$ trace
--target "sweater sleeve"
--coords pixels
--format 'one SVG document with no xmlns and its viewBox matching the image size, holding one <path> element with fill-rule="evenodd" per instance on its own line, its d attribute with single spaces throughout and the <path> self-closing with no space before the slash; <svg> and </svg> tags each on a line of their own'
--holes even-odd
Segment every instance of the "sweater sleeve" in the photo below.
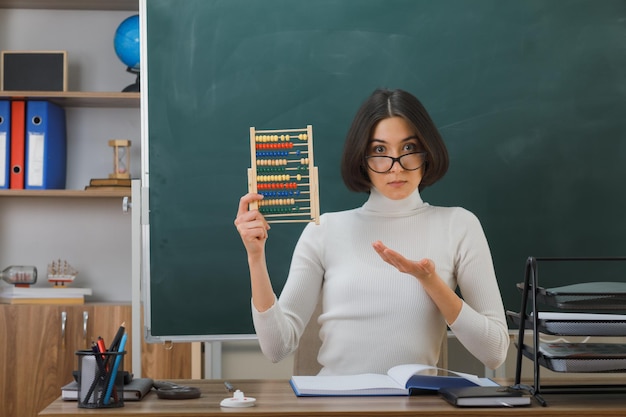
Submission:
<svg viewBox="0 0 626 417">
<path fill-rule="evenodd" d="M 321 238 L 324 216 L 321 216 L 320 225 L 308 224 L 299 239 L 294 251 L 287 281 L 278 299 L 271 308 L 263 312 L 258 312 L 252 302 L 252 318 L 261 349 L 264 355 L 274 363 L 279 362 L 297 349 L 300 337 L 317 305 L 323 280 L 324 271 L 320 257 L 321 245 Z"/>
<path fill-rule="evenodd" d="M 457 282 L 463 298 L 463 305 L 460 313 L 456 320 L 449 327 L 461 343 L 478 359 L 489 368 L 494 369 L 501 365 L 506 358 L 509 344 L 509 338 L 503 304 L 494 269 L 490 250 L 483 230 L 478 219 L 470 212 L 463 210 L 458 222 L 453 222 L 453 233 L 459 235 L 456 261 L 456 274 Z"/>
</svg>

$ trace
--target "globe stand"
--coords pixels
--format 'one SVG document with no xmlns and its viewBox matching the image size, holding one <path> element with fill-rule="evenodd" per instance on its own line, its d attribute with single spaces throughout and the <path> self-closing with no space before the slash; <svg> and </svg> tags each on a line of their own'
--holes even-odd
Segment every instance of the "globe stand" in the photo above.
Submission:
<svg viewBox="0 0 626 417">
<path fill-rule="evenodd" d="M 134 83 L 129 85 L 122 90 L 122 92 L 140 92 L 140 70 L 129 67 L 128 66 L 126 71 L 131 73 L 136 74 L 136 79 Z"/>
</svg>

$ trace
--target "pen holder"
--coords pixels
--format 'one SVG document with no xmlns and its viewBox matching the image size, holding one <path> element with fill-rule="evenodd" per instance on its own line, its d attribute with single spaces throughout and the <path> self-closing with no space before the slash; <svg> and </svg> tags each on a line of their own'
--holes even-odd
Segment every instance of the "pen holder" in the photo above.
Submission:
<svg viewBox="0 0 626 417">
<path fill-rule="evenodd" d="M 78 361 L 78 408 L 115 408 L 124 406 L 124 398 L 123 391 L 124 389 L 123 366 L 125 351 L 119 352 L 113 352 L 95 353 L 90 350 L 78 350 L 76 354 Z"/>
</svg>

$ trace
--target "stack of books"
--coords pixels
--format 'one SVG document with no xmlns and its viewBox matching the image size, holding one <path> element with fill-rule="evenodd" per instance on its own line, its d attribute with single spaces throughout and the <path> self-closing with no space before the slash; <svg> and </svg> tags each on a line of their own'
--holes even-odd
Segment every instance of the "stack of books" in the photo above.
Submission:
<svg viewBox="0 0 626 417">
<path fill-rule="evenodd" d="M 0 285 L 0 303 L 11 304 L 84 304 L 86 296 L 92 295 L 92 290 L 89 288 L 63 287 L 18 287 L 11 285 Z"/>
<path fill-rule="evenodd" d="M 102 190 L 113 191 L 125 189 L 130 190 L 131 184 L 131 179 L 109 178 L 95 178 L 91 179 L 89 185 L 85 187 L 85 190 Z"/>
<path fill-rule="evenodd" d="M 144 398 L 147 393 L 153 388 L 153 380 L 149 378 L 133 378 L 129 383 L 124 385 L 123 392 L 123 397 L 124 401 L 138 401 Z M 79 384 L 75 379 L 62 387 L 62 399 L 65 401 L 78 401 L 78 394 Z"/>
</svg>

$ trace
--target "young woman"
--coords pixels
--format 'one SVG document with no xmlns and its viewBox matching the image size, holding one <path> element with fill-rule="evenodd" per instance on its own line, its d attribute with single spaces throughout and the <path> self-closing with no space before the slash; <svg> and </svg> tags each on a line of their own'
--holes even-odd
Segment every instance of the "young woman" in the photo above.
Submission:
<svg viewBox="0 0 626 417">
<path fill-rule="evenodd" d="M 438 130 L 418 99 L 403 90 L 376 90 L 358 110 L 346 139 L 342 160 L 342 178 L 351 191 L 370 193 L 363 207 L 340 212 L 322 214 L 319 225 L 307 224 L 296 246 L 288 278 L 279 299 L 275 296 L 267 269 L 264 249 L 270 227 L 258 210 L 248 210 L 249 203 L 263 198 L 257 194 L 247 194 L 241 198 L 235 224 L 247 251 L 251 279 L 253 320 L 263 353 L 275 363 L 294 351 L 318 301 L 318 293 L 322 297 L 323 311 L 319 318 L 322 344 L 317 361 L 323 366 L 320 375 L 384 373 L 394 365 L 412 363 L 436 365 L 447 326 L 468 350 L 487 367 L 496 368 L 505 360 L 509 340 L 503 306 L 487 241 L 478 219 L 464 208 L 433 207 L 421 199 L 420 190 L 442 178 L 448 167 L 448 153 Z M 454 293 L 458 286 L 463 298 Z"/>
</svg>

